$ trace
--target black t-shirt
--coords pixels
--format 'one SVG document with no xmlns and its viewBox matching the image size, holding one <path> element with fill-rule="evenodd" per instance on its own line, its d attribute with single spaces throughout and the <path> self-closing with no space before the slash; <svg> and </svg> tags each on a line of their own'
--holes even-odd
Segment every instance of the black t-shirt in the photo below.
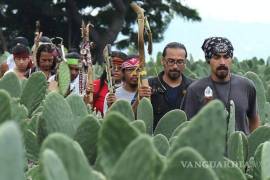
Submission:
<svg viewBox="0 0 270 180">
<path fill-rule="evenodd" d="M 257 114 L 256 90 L 254 83 L 250 80 L 244 77 L 237 75 L 232 75 L 230 82 L 221 83 L 217 83 L 212 81 L 210 77 L 203 78 L 191 84 L 187 90 L 186 103 L 185 101 L 184 110 L 187 115 L 188 119 L 190 119 L 197 114 L 200 109 L 205 105 L 205 101 L 204 92 L 206 87 L 209 86 L 213 91 L 213 97 L 222 101 L 226 107 L 231 99 L 232 101 L 233 99 L 235 106 L 236 130 L 242 131 L 246 134 L 250 133 L 249 127 L 249 123 L 248 118 L 254 118 Z"/>
<path fill-rule="evenodd" d="M 179 108 L 178 104 L 179 104 L 178 102 L 180 98 L 179 99 L 180 95 L 179 97 L 179 92 L 181 89 L 181 85 L 176 87 L 171 87 L 169 86 L 165 89 L 167 89 L 166 94 L 167 99 L 168 103 L 168 104 L 172 109 L 176 109 Z"/>
<path fill-rule="evenodd" d="M 163 81 L 163 78 L 164 72 L 161 72 L 158 76 L 158 77 L 151 78 L 148 80 L 151 87 L 152 88 L 151 103 L 153 107 L 154 117 L 154 121 L 153 128 L 155 129 L 156 126 L 159 120 L 169 111 L 175 109 L 182 109 L 183 104 L 184 102 L 184 98 L 186 94 L 186 90 L 188 86 L 192 83 L 192 80 L 182 75 L 182 81 L 180 85 L 176 87 L 171 87 Z"/>
</svg>

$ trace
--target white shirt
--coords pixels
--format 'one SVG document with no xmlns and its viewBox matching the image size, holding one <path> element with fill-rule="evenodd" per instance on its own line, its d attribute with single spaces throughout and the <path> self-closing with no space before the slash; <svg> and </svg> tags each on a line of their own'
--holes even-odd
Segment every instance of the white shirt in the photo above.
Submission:
<svg viewBox="0 0 270 180">
<path fill-rule="evenodd" d="M 69 89 L 71 93 L 69 94 L 75 94 L 80 95 L 79 82 L 79 75 L 77 75 L 77 76 L 74 80 L 70 82 L 70 89 Z M 85 76 L 83 76 L 83 80 L 82 85 L 83 91 L 82 95 L 86 94 L 85 93 L 85 90 L 86 80 Z M 51 76 L 48 80 L 48 82 L 55 81 L 55 75 Z"/>
<path fill-rule="evenodd" d="M 115 94 L 117 100 L 120 99 L 127 100 L 130 104 L 136 94 L 136 92 L 130 92 L 124 89 L 123 86 L 120 86 L 120 87 L 116 89 Z M 103 113 L 104 114 L 108 111 L 107 98 L 107 97 L 109 93 L 107 93 L 104 100 Z"/>
</svg>

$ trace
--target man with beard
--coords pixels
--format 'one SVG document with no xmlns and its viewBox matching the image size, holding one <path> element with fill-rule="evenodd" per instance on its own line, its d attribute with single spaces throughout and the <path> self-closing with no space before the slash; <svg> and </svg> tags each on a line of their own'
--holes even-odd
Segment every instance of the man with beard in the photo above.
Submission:
<svg viewBox="0 0 270 180">
<path fill-rule="evenodd" d="M 54 49 L 52 45 L 53 44 L 47 43 L 43 44 L 42 44 L 38 47 L 36 55 L 37 66 L 35 70 L 32 71 L 42 71 L 45 75 L 47 79 L 48 79 L 55 74 L 56 61 L 57 61 L 53 53 L 54 53 Z"/>
<path fill-rule="evenodd" d="M 222 101 L 228 112 L 230 107 L 230 100 L 233 100 L 235 105 L 236 130 L 242 131 L 246 134 L 248 134 L 259 126 L 259 118 L 257 110 L 256 95 L 256 90 L 254 85 L 252 81 L 238 75 L 231 74 L 230 70 L 232 62 L 233 54 L 234 49 L 231 43 L 228 39 L 221 37 L 210 37 L 203 42 L 202 48 L 205 54 L 206 61 L 210 66 L 211 72 L 210 76 L 199 80 L 190 85 L 187 91 L 186 103 L 184 108 L 188 118 L 192 118 L 209 100 L 214 99 L 218 99 Z"/>
<path fill-rule="evenodd" d="M 145 97 L 151 97 L 151 103 L 153 107 L 154 117 L 154 122 L 153 126 L 154 130 L 157 124 L 159 120 L 169 111 L 176 109 L 182 109 L 187 87 L 192 83 L 192 80 L 183 75 L 183 73 L 187 59 L 187 52 L 185 47 L 183 44 L 176 42 L 172 42 L 167 44 L 164 49 L 162 54 L 162 58 L 161 62 L 164 68 L 164 70 L 157 77 L 151 78 L 148 80 L 151 88 L 143 86 L 139 89 L 139 94 L 140 98 Z M 152 93 L 150 92 L 152 88 Z"/>
<path fill-rule="evenodd" d="M 136 99 L 136 96 L 138 84 L 138 78 L 140 70 L 139 67 L 139 58 L 136 56 L 129 56 L 125 62 L 121 65 L 121 70 L 123 79 L 123 83 L 122 84 L 119 88 L 117 88 L 115 93 L 110 93 L 106 95 L 104 103 L 104 111 L 103 109 L 104 115 L 109 107 L 118 99 L 122 99 L 126 100 L 132 104 Z"/>
</svg>

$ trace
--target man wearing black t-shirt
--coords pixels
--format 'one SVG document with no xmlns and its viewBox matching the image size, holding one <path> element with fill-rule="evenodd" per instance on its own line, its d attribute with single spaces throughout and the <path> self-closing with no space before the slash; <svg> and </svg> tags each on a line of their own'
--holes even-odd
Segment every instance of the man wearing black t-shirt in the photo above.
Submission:
<svg viewBox="0 0 270 180">
<path fill-rule="evenodd" d="M 169 111 L 175 109 L 181 109 L 183 104 L 186 91 L 187 87 L 191 84 L 192 80 L 184 76 L 182 73 L 184 71 L 187 58 L 187 53 L 186 49 L 184 45 L 176 42 L 173 42 L 166 45 L 163 51 L 162 56 L 162 60 L 161 62 L 164 68 L 164 70 L 156 77 L 148 79 L 151 90 L 150 92 L 149 87 L 140 87 L 139 92 L 140 97 L 147 97 L 151 96 L 151 102 L 153 107 L 154 117 L 154 121 L 153 128 L 155 129 L 156 126 L 161 117 L 165 115 Z"/>
<path fill-rule="evenodd" d="M 186 101 L 184 109 L 189 119 L 196 115 L 201 108 L 207 103 L 209 99 L 217 99 L 221 100 L 228 111 L 229 111 L 229 104 L 230 100 L 233 100 L 235 105 L 236 130 L 242 131 L 246 134 L 248 134 L 259 126 L 259 118 L 257 110 L 256 94 L 256 90 L 254 85 L 252 81 L 244 77 L 236 75 L 230 73 L 230 69 L 232 61 L 233 53 L 233 47 L 231 43 L 228 39 L 220 37 L 212 37 L 205 40 L 203 44 L 202 48 L 205 54 L 205 57 L 210 66 L 211 72 L 210 76 L 199 80 L 190 85 L 187 91 Z"/>
</svg>

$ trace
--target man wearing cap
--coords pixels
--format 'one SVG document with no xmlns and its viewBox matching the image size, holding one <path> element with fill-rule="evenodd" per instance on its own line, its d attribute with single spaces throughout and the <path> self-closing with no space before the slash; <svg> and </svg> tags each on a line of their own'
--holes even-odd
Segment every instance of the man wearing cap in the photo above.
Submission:
<svg viewBox="0 0 270 180">
<path fill-rule="evenodd" d="M 108 91 L 107 76 L 106 78 L 107 74 L 105 70 L 104 70 L 100 78 L 96 80 L 93 82 L 94 90 L 94 95 L 93 108 L 95 108 L 97 112 L 99 112 L 103 114 L 104 103 L 105 97 L 109 90 Z M 127 57 L 128 56 L 124 53 L 119 51 L 112 51 L 111 57 L 112 63 L 112 80 L 114 81 L 115 85 L 114 85 L 116 89 L 122 85 L 122 79 L 121 66 L 124 61 Z"/>
<path fill-rule="evenodd" d="M 22 79 L 27 79 L 29 76 L 29 70 L 31 66 L 30 51 L 30 49 L 24 45 L 19 43 L 17 45 L 13 47 L 12 52 L 15 65 L 16 66 L 12 69 L 10 69 L 4 74 L 10 73 L 8 72 L 13 72 L 17 75 L 19 79 L 24 80 Z"/>
<path fill-rule="evenodd" d="M 106 95 L 105 101 L 104 104 L 104 114 L 111 105 L 118 99 L 122 99 L 126 100 L 132 104 L 136 99 L 136 96 L 138 84 L 138 78 L 140 70 L 139 67 L 139 60 L 138 56 L 129 56 L 126 61 L 122 63 L 121 69 L 123 80 L 123 81 L 122 85 L 118 88 L 117 88 L 115 93 L 113 93 Z"/>
<path fill-rule="evenodd" d="M 210 66 L 211 72 L 210 76 L 199 80 L 191 84 L 188 89 L 187 92 L 185 107 L 184 109 L 187 115 L 188 119 L 190 119 L 197 114 L 200 109 L 207 103 L 209 99 L 217 99 L 221 100 L 228 111 L 230 107 L 230 100 L 233 100 L 235 105 L 236 130 L 244 132 L 246 134 L 248 134 L 259 126 L 259 118 L 257 110 L 256 94 L 256 90 L 254 85 L 252 81 L 244 77 L 238 76 L 240 75 L 231 74 L 230 70 L 232 62 L 233 54 L 234 49 L 231 43 L 227 38 L 219 37 L 210 37 L 205 40 L 202 46 L 205 56 L 207 62 Z"/>
</svg>

